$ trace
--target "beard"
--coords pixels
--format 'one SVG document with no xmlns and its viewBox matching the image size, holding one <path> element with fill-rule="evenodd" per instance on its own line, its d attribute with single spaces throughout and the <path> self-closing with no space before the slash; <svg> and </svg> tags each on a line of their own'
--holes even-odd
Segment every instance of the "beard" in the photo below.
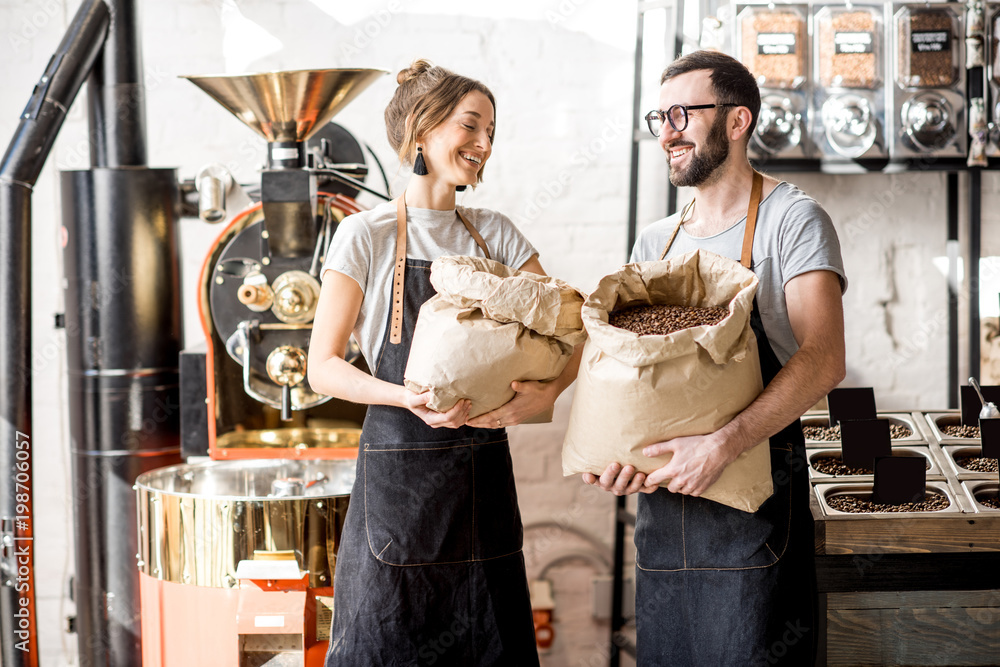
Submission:
<svg viewBox="0 0 1000 667">
<path fill-rule="evenodd" d="M 674 169 L 671 165 L 669 176 L 670 182 L 677 187 L 696 187 L 704 184 L 710 180 L 717 170 L 729 157 L 730 147 L 726 132 L 727 118 L 728 114 L 720 113 L 716 115 L 709 132 L 703 150 L 692 150 L 692 155 L 689 165 L 683 169 Z"/>
</svg>

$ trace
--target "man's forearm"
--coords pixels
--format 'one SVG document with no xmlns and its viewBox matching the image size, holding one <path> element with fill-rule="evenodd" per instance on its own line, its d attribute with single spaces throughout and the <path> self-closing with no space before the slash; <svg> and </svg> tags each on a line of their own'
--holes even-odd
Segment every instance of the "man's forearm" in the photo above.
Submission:
<svg viewBox="0 0 1000 667">
<path fill-rule="evenodd" d="M 733 442 L 735 456 L 747 450 L 780 431 L 799 417 L 840 383 L 844 376 L 844 361 L 842 353 L 825 353 L 821 350 L 801 348 L 788 362 L 759 396 L 727 425 L 720 430 L 728 442 Z"/>
</svg>

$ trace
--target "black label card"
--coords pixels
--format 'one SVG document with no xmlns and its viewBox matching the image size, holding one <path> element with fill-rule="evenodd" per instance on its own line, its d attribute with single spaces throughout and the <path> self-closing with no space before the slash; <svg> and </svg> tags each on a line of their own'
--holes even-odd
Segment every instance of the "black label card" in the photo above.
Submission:
<svg viewBox="0 0 1000 667">
<path fill-rule="evenodd" d="M 875 474 L 872 501 L 881 504 L 899 504 L 924 501 L 926 497 L 926 465 L 924 457 L 919 456 L 909 457 L 880 457 L 875 460 Z"/>
<path fill-rule="evenodd" d="M 873 462 L 878 457 L 886 457 L 891 456 L 890 422 L 885 419 L 870 419 L 866 420 L 841 421 L 842 461 L 844 465 L 855 468 L 873 469 Z"/>
<path fill-rule="evenodd" d="M 837 388 L 830 391 L 827 397 L 830 416 L 830 427 L 835 426 L 839 423 L 846 420 L 870 420 L 876 418 L 876 408 L 873 388 L 869 387 L 862 388 Z"/>
<path fill-rule="evenodd" d="M 978 424 L 980 411 L 983 406 L 974 388 L 968 385 L 962 385 L 960 390 L 961 425 L 974 426 Z M 1000 386 L 994 385 L 981 386 L 981 389 L 987 402 L 992 402 L 1000 407 Z"/>
<path fill-rule="evenodd" d="M 987 458 L 1000 459 L 1000 419 L 983 419 L 979 421 L 981 437 L 981 456 Z"/>
<path fill-rule="evenodd" d="M 835 54 L 864 54 L 873 53 L 873 33 L 869 32 L 834 32 L 834 38 Z"/>
<path fill-rule="evenodd" d="M 758 55 L 787 55 L 796 53 L 796 33 L 762 33 L 757 34 Z"/>
<path fill-rule="evenodd" d="M 911 43 L 913 52 L 919 53 L 930 52 L 941 52 L 950 50 L 951 33 L 947 30 L 939 31 L 913 31 L 911 34 Z"/>
</svg>

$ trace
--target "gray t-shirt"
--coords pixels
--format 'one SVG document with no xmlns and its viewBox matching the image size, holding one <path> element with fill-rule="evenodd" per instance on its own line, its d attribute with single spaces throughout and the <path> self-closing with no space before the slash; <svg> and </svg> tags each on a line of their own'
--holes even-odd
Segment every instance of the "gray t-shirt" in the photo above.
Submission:
<svg viewBox="0 0 1000 667">
<path fill-rule="evenodd" d="M 322 274 L 325 279 L 328 270 L 335 270 L 355 280 L 364 294 L 362 305 L 353 333 L 369 363 L 374 359 L 385 334 L 391 298 L 392 277 L 396 250 L 396 202 L 387 202 L 372 209 L 348 216 L 339 225 L 324 262 Z M 407 207 L 407 258 L 432 261 L 444 255 L 485 256 L 454 210 L 445 211 Z M 492 210 L 461 207 L 462 212 L 470 223 L 481 235 L 493 259 L 517 270 L 538 252 L 506 216 Z"/>
<path fill-rule="evenodd" d="M 847 286 L 839 241 L 830 217 L 816 201 L 791 184 L 782 182 L 760 203 L 752 251 L 754 271 L 758 277 L 757 303 L 768 340 L 783 366 L 798 349 L 788 318 L 784 287 L 793 278 L 809 271 L 829 270 L 840 276 L 843 291 Z M 746 218 L 742 220 L 719 234 L 702 238 L 690 236 L 681 228 L 667 256 L 669 258 L 700 248 L 740 261 Z M 658 260 L 680 217 L 679 213 L 653 223 L 641 232 L 632 251 L 631 262 Z"/>
</svg>

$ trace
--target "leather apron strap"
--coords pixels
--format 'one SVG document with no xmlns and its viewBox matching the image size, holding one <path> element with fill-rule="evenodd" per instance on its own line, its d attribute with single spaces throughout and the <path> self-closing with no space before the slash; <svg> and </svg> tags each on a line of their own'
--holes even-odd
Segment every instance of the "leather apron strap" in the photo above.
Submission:
<svg viewBox="0 0 1000 667">
<path fill-rule="evenodd" d="M 403 296 L 406 250 L 406 210 L 405 193 L 396 200 L 397 212 L 396 256 L 394 266 L 392 296 L 392 315 L 390 323 L 390 334 L 389 343 L 398 345 L 402 340 L 403 310 Z M 482 237 L 461 212 L 456 207 L 456 212 L 467 230 L 488 259 L 493 259 Z"/>
<path fill-rule="evenodd" d="M 740 262 L 746 268 L 751 269 L 753 265 L 752 258 L 752 249 L 758 210 L 762 195 L 763 183 L 763 176 L 758 172 L 754 171 L 750 199 L 746 219 L 746 223 Z M 695 202 L 693 200 L 684 210 L 678 223 L 667 242 L 660 256 L 660 260 L 664 259 L 676 238 L 679 231 Z"/>
</svg>

